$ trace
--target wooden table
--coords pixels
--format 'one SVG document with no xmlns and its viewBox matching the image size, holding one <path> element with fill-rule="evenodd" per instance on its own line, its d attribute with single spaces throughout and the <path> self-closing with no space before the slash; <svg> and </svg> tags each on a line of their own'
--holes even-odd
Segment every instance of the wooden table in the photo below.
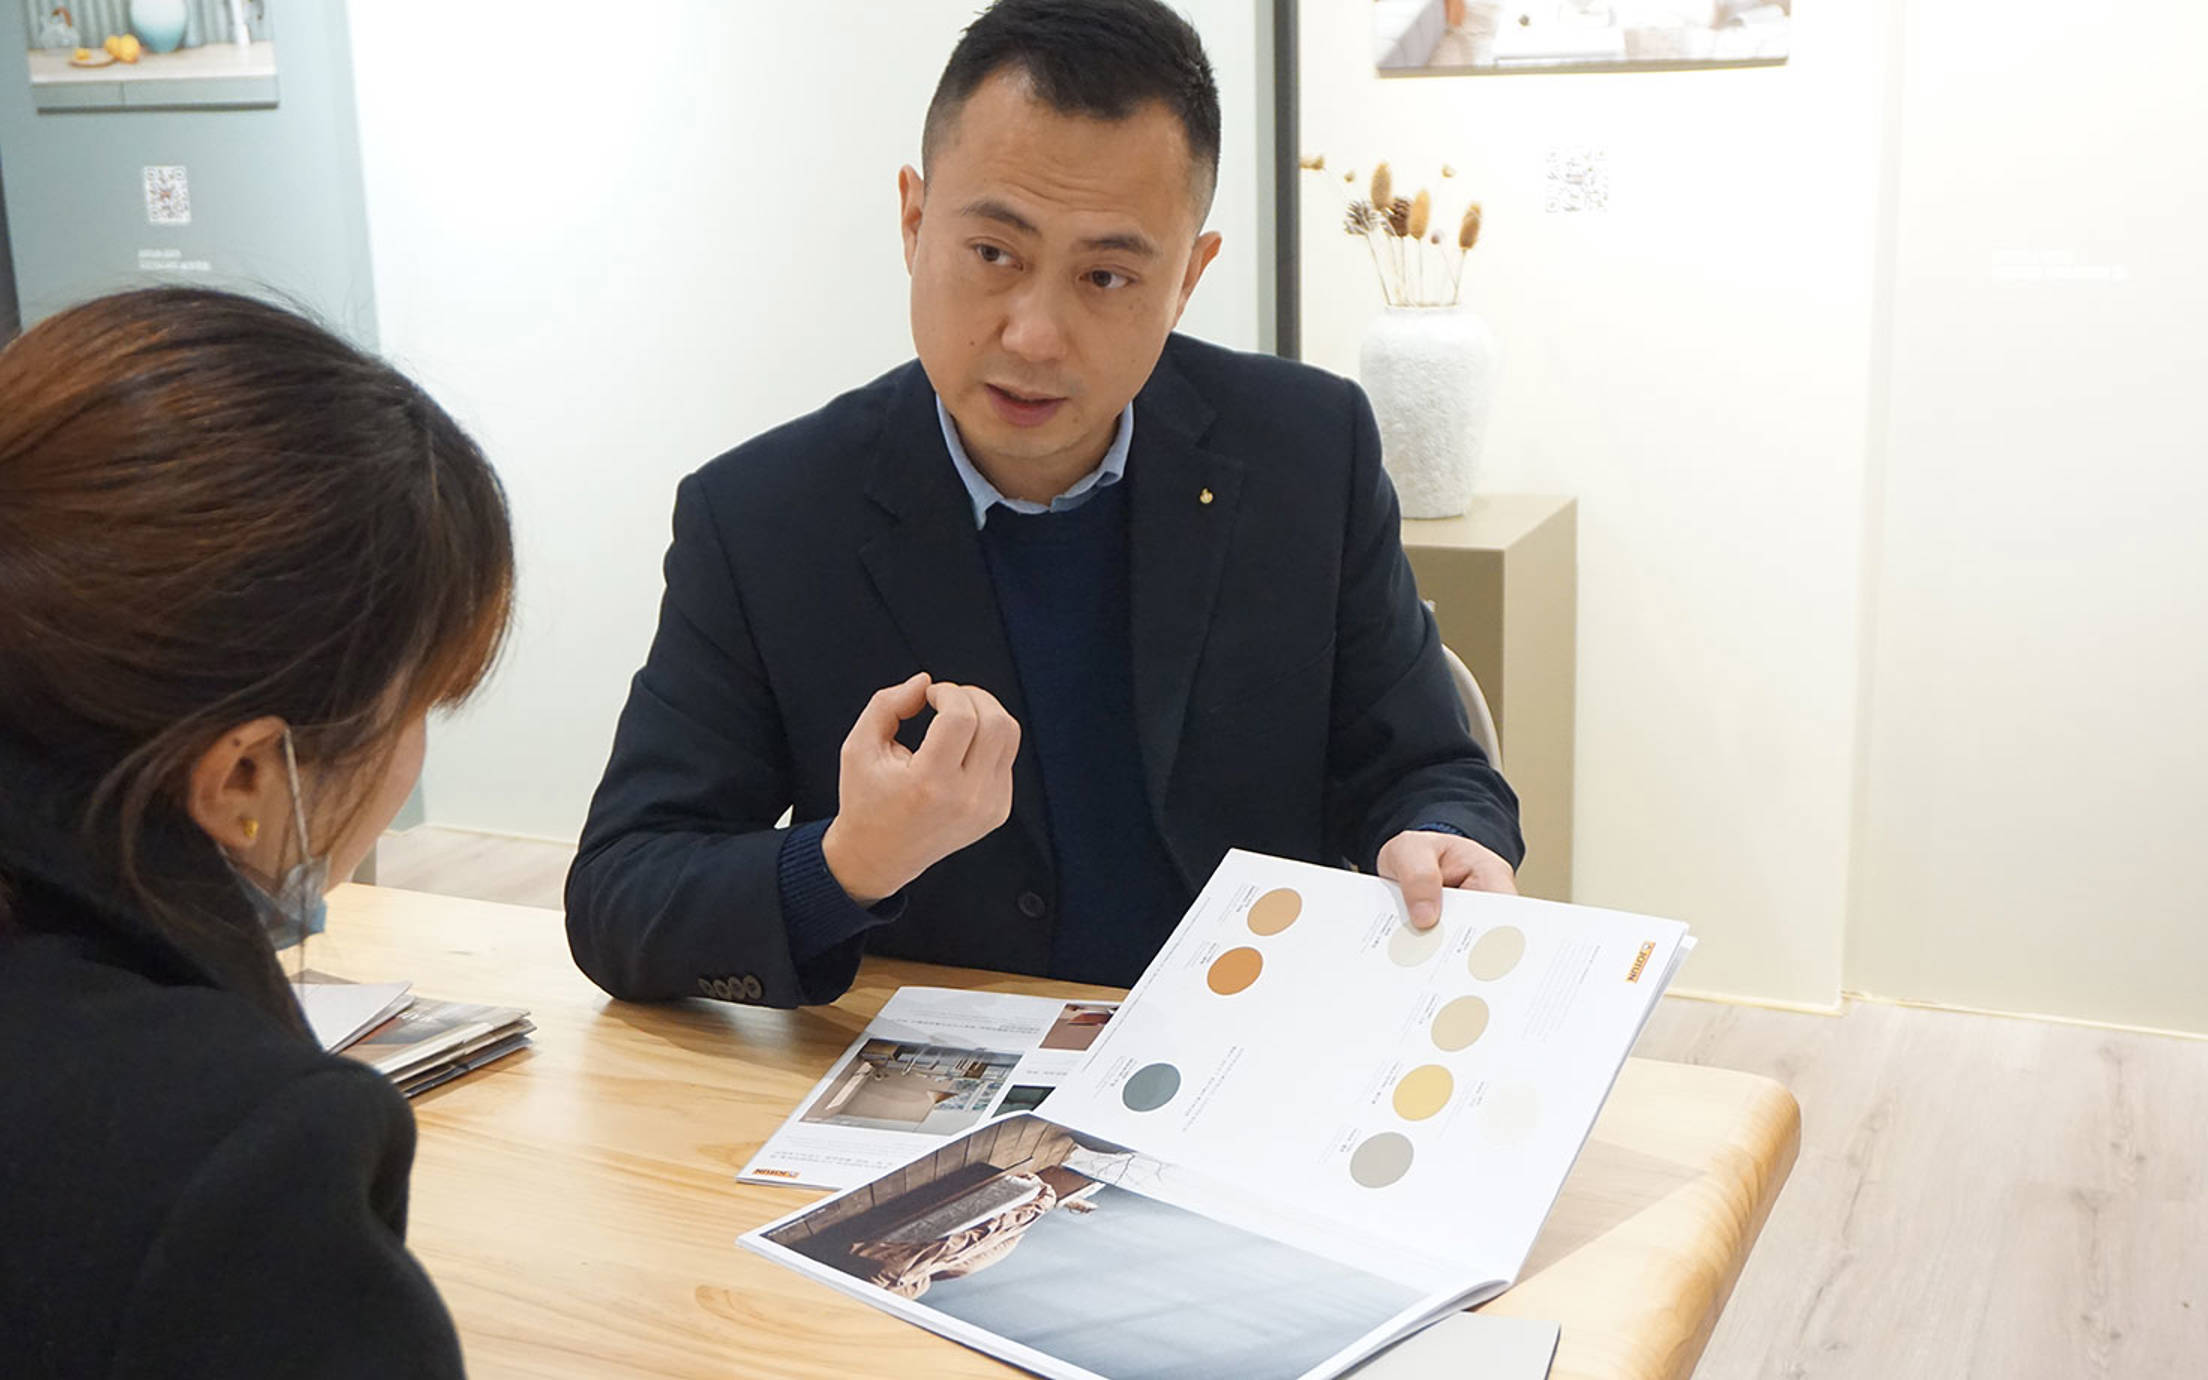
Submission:
<svg viewBox="0 0 2208 1380">
<path fill-rule="evenodd" d="M 1120 995 L 1108 989 L 901 962 L 869 961 L 853 991 L 835 1006 L 786 1013 L 700 1000 L 648 1007 L 611 1001 L 571 965 L 559 913 L 349 884 L 332 894 L 330 932 L 309 942 L 311 966 L 359 981 L 411 980 L 424 996 L 527 1006 L 538 1026 L 533 1048 L 416 1100 L 421 1137 L 414 1174 L 410 1240 L 455 1314 L 475 1376 L 1005 1376 L 1009 1369 L 740 1250 L 737 1236 L 820 1195 L 734 1181 L 742 1166 L 898 986 L 924 984 L 1082 998 Z M 1789 1092 L 1767 1079 L 1723 1070 L 1630 1060 L 1517 1285 L 1484 1310 L 1561 1322 L 1558 1380 L 1668 1380 L 1689 1375 L 1797 1153 L 1799 1113 Z"/>
</svg>

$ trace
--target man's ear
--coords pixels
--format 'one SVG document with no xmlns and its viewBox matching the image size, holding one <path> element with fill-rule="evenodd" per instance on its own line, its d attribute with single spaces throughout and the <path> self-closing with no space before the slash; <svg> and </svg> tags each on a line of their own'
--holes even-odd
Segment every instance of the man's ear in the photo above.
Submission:
<svg viewBox="0 0 2208 1380">
<path fill-rule="evenodd" d="M 1195 289 L 1203 274 L 1222 248 L 1222 236 L 1217 232 L 1206 232 L 1199 236 L 1193 249 L 1180 291 L 1174 315 L 1174 325 L 1177 326 Z"/>
<path fill-rule="evenodd" d="M 288 725 L 281 718 L 266 716 L 237 726 L 223 733 L 194 763 L 186 784 L 186 810 L 197 825 L 231 856 L 247 860 L 272 859 L 280 852 L 291 810 L 289 779 L 283 761 L 283 739 Z"/>
<path fill-rule="evenodd" d="M 925 199 L 926 187 L 922 175 L 909 164 L 899 171 L 900 219 L 908 275 L 914 268 Z"/>
</svg>

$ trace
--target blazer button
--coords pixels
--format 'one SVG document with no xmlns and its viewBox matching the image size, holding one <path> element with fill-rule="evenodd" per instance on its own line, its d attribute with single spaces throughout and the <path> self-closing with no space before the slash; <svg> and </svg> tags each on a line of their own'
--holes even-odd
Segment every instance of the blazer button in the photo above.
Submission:
<svg viewBox="0 0 2208 1380">
<path fill-rule="evenodd" d="M 1044 899 L 1035 891 L 1023 891 L 1017 898 L 1016 905 L 1021 915 L 1032 920 L 1041 919 L 1046 915 L 1048 908 Z"/>
</svg>

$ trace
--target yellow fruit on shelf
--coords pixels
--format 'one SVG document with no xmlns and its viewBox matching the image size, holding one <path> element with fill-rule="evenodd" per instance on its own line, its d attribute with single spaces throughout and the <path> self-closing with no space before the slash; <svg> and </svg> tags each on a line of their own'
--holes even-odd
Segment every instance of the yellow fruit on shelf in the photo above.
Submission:
<svg viewBox="0 0 2208 1380">
<path fill-rule="evenodd" d="M 121 40 L 117 55 L 122 62 L 134 64 L 139 61 L 143 53 L 142 43 L 133 35 L 124 35 Z"/>
<path fill-rule="evenodd" d="M 113 56 L 119 56 L 123 36 L 110 34 L 103 42 L 103 49 Z"/>
</svg>

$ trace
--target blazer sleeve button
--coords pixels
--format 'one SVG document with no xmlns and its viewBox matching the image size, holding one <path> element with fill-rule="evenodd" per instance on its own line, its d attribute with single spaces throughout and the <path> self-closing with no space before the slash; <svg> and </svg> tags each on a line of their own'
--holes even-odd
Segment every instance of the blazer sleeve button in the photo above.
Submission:
<svg viewBox="0 0 2208 1380">
<path fill-rule="evenodd" d="M 1034 891 L 1024 891 L 1017 897 L 1016 906 L 1021 915 L 1031 920 L 1039 920 L 1047 914 L 1048 907 L 1043 897 Z"/>
</svg>

